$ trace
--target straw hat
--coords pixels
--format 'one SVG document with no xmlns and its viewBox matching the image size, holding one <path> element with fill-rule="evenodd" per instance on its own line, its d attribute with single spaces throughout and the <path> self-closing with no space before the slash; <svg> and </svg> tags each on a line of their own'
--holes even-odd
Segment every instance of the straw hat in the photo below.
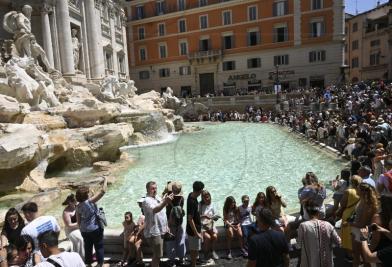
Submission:
<svg viewBox="0 0 392 267">
<path fill-rule="evenodd" d="M 381 117 L 380 116 L 377 120 L 377 121 L 379 124 L 383 124 L 384 123 L 384 119 Z"/>
<path fill-rule="evenodd" d="M 182 186 L 181 182 L 177 181 L 174 181 L 170 182 L 167 186 L 167 188 L 168 192 L 172 192 L 175 196 L 182 196 L 183 194 L 182 190 Z"/>
</svg>

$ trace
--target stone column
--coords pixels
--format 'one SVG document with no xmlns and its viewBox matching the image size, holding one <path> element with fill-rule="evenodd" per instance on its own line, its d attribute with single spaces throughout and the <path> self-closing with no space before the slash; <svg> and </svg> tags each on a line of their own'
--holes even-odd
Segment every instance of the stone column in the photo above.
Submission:
<svg viewBox="0 0 392 267">
<path fill-rule="evenodd" d="M 105 75 L 104 65 L 103 50 L 100 39 L 101 39 L 99 27 L 101 27 L 101 23 L 97 23 L 94 0 L 85 0 L 85 12 L 87 31 L 89 59 L 90 59 L 90 71 L 92 79 L 102 79 Z"/>
<path fill-rule="evenodd" d="M 57 0 L 56 11 L 56 19 L 58 30 L 58 39 L 61 61 L 62 71 L 63 75 L 70 76 L 75 75 L 73 55 L 72 40 L 70 22 L 69 12 L 68 5 L 68 0 Z"/>
<path fill-rule="evenodd" d="M 52 67 L 54 66 L 53 46 L 52 42 L 52 38 L 50 25 L 49 18 L 49 12 L 53 11 L 52 10 L 52 7 L 51 7 L 46 4 L 44 4 L 41 9 L 41 17 L 42 29 L 43 45 L 49 62 Z"/>
</svg>

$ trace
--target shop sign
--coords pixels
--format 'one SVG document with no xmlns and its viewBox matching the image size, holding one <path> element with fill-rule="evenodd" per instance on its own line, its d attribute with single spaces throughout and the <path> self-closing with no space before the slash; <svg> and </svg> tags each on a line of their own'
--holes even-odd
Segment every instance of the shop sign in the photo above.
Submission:
<svg viewBox="0 0 392 267">
<path fill-rule="evenodd" d="M 291 75 L 295 74 L 295 71 L 293 70 L 288 70 L 286 71 L 278 71 L 278 75 L 286 76 L 287 75 Z M 270 76 L 275 75 L 276 75 L 276 71 L 271 71 L 273 72 L 269 72 L 269 74 Z"/>
<path fill-rule="evenodd" d="M 241 80 L 245 80 L 254 79 L 256 78 L 256 74 L 254 73 L 250 73 L 252 74 L 244 74 L 230 75 L 228 79 L 228 81 Z"/>
</svg>

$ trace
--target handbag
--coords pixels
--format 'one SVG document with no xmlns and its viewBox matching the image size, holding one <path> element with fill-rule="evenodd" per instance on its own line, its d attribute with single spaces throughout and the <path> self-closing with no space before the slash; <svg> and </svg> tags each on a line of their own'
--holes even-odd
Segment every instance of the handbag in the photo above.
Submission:
<svg viewBox="0 0 392 267">
<path fill-rule="evenodd" d="M 107 226 L 107 222 L 105 213 L 102 207 L 98 208 L 95 204 L 95 211 L 96 221 L 98 225 L 101 229 L 103 229 Z"/>
</svg>

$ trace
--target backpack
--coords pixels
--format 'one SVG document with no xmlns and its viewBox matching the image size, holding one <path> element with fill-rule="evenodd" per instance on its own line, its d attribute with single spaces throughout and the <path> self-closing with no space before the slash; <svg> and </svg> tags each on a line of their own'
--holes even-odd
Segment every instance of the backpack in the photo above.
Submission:
<svg viewBox="0 0 392 267">
<path fill-rule="evenodd" d="M 183 222 L 184 212 L 183 208 L 180 206 L 173 206 L 170 213 L 170 220 L 173 225 L 173 226 L 177 227 L 182 225 Z"/>
</svg>

